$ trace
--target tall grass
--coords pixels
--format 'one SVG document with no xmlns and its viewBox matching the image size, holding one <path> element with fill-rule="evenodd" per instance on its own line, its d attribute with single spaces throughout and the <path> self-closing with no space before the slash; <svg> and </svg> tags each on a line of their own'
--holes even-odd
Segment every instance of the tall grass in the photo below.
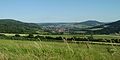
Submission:
<svg viewBox="0 0 120 60">
<path fill-rule="evenodd" d="M 119 60 L 120 58 L 120 48 L 119 46 L 105 45 L 90 44 L 72 43 L 67 43 L 67 42 L 65 39 L 64 42 L 51 42 L 35 41 L 25 41 L 9 40 L 0 40 L 0 60 Z M 88 47 L 89 45 L 89 49 Z"/>
</svg>

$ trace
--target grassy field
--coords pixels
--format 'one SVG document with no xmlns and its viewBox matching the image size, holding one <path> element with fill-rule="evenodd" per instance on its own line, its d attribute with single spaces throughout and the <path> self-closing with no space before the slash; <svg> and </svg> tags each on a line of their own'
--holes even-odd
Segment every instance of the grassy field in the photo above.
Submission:
<svg viewBox="0 0 120 60">
<path fill-rule="evenodd" d="M 9 40 L 0 40 L 0 60 L 119 60 L 120 58 L 120 46 L 105 45 L 89 44 L 85 43 L 87 44 L 82 44 L 70 43 L 65 42 L 67 41 L 63 42 L 51 42 L 35 41 L 25 41 Z"/>
</svg>

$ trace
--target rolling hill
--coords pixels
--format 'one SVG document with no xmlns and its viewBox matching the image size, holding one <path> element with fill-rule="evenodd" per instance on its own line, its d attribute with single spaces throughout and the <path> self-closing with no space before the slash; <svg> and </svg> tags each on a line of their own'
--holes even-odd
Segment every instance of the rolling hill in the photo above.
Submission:
<svg viewBox="0 0 120 60">
<path fill-rule="evenodd" d="M 38 30 L 41 29 L 37 24 L 31 23 L 26 23 L 15 20 L 11 19 L 0 19 L 0 33 L 34 33 Z"/>
<path fill-rule="evenodd" d="M 81 32 L 84 32 L 84 30 L 83 29 L 90 28 L 95 26 L 103 25 L 104 23 L 101 22 L 95 21 L 94 20 L 89 20 L 84 22 L 72 22 L 72 23 L 38 23 L 38 25 L 40 25 L 42 27 L 42 29 L 44 29 L 45 31 L 49 31 L 49 32 L 56 32 L 57 33 L 59 32 L 59 30 L 62 30 L 62 32 L 64 32 L 64 33 L 72 33 L 73 34 L 73 33 L 81 33 Z M 82 30 L 82 31 L 81 31 Z M 86 30 L 85 30 L 86 31 Z"/>
<path fill-rule="evenodd" d="M 88 20 L 88 21 L 77 23 L 76 24 L 84 25 L 89 26 L 96 26 L 104 24 L 105 23 L 94 20 Z"/>
<path fill-rule="evenodd" d="M 110 34 L 119 33 L 120 31 L 120 20 L 118 20 L 118 21 L 110 23 L 104 24 L 105 25 L 96 26 L 89 29 L 94 31 L 93 32 L 93 33 L 100 34 Z M 96 30 L 95 31 L 95 29 L 96 29 Z"/>
<path fill-rule="evenodd" d="M 84 22 L 80 22 L 66 23 L 38 23 L 38 25 L 45 27 L 56 27 L 69 28 L 86 28 L 100 25 L 105 24 L 102 22 L 100 22 L 92 20 L 89 20 Z"/>
</svg>

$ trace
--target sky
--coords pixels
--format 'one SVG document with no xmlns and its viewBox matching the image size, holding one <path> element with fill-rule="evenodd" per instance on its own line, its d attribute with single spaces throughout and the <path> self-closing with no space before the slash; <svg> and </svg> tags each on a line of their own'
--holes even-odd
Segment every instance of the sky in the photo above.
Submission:
<svg viewBox="0 0 120 60">
<path fill-rule="evenodd" d="M 120 0 L 0 0 L 0 19 L 13 19 L 25 22 L 36 23 L 46 23 L 50 22 L 48 23 L 57 22 L 80 22 L 90 20 L 95 20 L 103 22 L 111 22 L 115 21 L 120 20 Z"/>
</svg>

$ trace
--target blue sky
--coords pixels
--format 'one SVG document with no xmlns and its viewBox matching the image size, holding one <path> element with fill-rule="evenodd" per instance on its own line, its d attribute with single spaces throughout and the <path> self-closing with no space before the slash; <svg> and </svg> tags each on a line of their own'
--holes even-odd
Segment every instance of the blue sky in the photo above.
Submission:
<svg viewBox="0 0 120 60">
<path fill-rule="evenodd" d="M 0 18 L 3 19 L 14 19 L 19 20 L 25 22 L 43 23 L 46 22 L 79 22 L 89 20 L 95 20 L 103 22 L 109 22 L 116 21 L 120 19 L 120 0 L 0 0 Z"/>
</svg>

